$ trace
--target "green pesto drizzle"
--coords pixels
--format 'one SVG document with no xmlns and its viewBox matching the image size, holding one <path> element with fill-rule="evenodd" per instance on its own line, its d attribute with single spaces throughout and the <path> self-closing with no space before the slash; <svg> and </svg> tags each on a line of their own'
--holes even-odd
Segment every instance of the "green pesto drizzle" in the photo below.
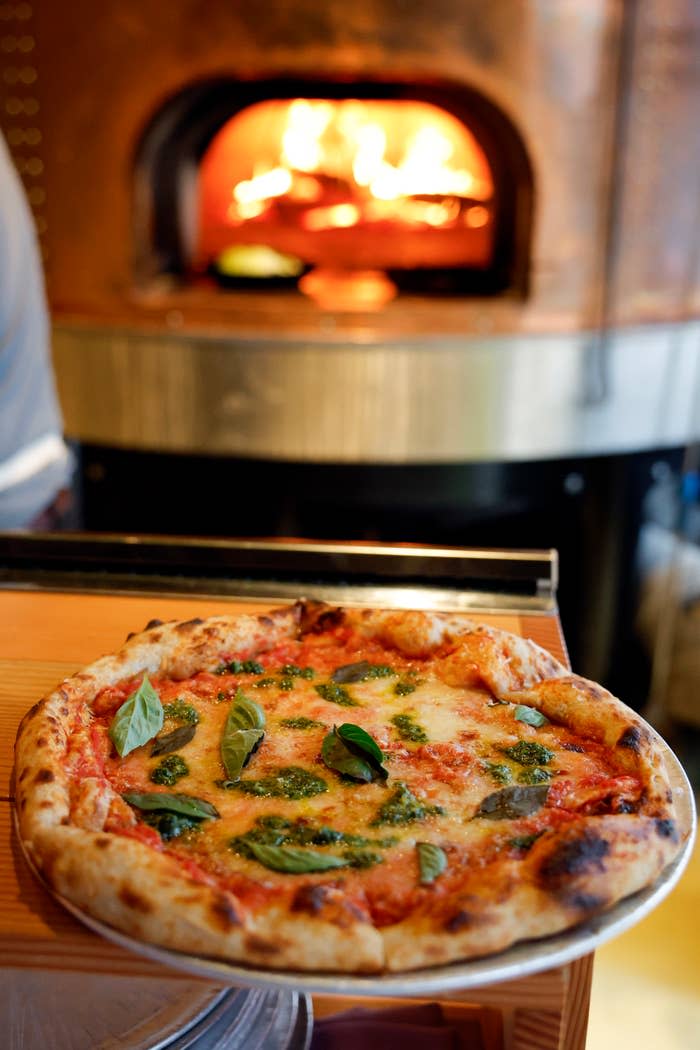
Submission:
<svg viewBox="0 0 700 1050">
<path fill-rule="evenodd" d="M 317 693 L 326 701 L 342 706 L 350 707 L 361 706 L 350 694 L 344 687 L 330 682 L 315 685 L 314 687 Z"/>
<path fill-rule="evenodd" d="M 424 820 L 430 816 L 444 814 L 444 810 L 441 806 L 431 805 L 423 802 L 414 795 L 403 781 L 398 781 L 389 799 L 380 807 L 375 818 L 369 826 L 394 825 L 405 824 Z"/>
<path fill-rule="evenodd" d="M 405 713 L 395 714 L 391 719 L 391 722 L 397 729 L 400 739 L 409 742 L 420 743 L 424 743 L 428 742 L 428 736 L 423 727 L 416 723 L 412 715 Z"/>
<path fill-rule="evenodd" d="M 242 779 L 235 782 L 224 781 L 222 785 L 231 790 L 235 790 L 258 797 L 272 797 L 296 800 L 314 796 L 327 791 L 327 782 L 306 769 L 297 766 L 281 767 L 267 776 L 256 779 Z"/>
<path fill-rule="evenodd" d="M 304 730 L 314 728 L 326 728 L 325 723 L 317 720 L 311 719 L 305 716 L 284 718 L 280 720 L 280 725 L 286 728 Z"/>
<path fill-rule="evenodd" d="M 185 702 L 182 699 L 178 698 L 173 702 L 163 705 L 163 711 L 164 717 L 179 721 L 185 723 L 195 725 L 199 723 L 200 717 L 197 711 L 192 705 Z"/>
<path fill-rule="evenodd" d="M 164 758 L 155 769 L 153 769 L 150 775 L 150 780 L 154 783 L 166 786 L 172 786 L 179 780 L 189 774 L 189 767 L 180 754 L 172 754 Z"/>
</svg>

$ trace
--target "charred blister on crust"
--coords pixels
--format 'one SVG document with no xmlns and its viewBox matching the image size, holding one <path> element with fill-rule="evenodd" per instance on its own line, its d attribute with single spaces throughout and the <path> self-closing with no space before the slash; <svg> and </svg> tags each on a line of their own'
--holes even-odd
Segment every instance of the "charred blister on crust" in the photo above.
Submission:
<svg viewBox="0 0 700 1050">
<path fill-rule="evenodd" d="M 299 630 L 301 635 L 312 633 L 321 633 L 343 623 L 345 618 L 345 612 L 341 608 L 330 606 L 322 602 L 309 601 L 303 603 Z"/>
<path fill-rule="evenodd" d="M 148 900 L 137 893 L 127 886 L 122 886 L 118 892 L 118 896 L 121 902 L 129 909 L 145 914 L 150 914 L 153 910 L 153 906 Z"/>
<path fill-rule="evenodd" d="M 307 885 L 299 889 L 292 900 L 291 907 L 291 912 L 301 912 L 317 917 L 323 913 L 323 919 L 342 929 L 350 926 L 358 922 L 369 922 L 369 915 L 356 904 L 345 897 L 343 892 L 337 885 L 327 884 L 325 885 Z"/>
<path fill-rule="evenodd" d="M 474 918 L 467 910 L 459 910 L 444 923 L 444 929 L 450 933 L 455 933 L 474 923 Z"/>
<path fill-rule="evenodd" d="M 94 839 L 94 843 L 95 847 L 101 850 L 104 850 L 110 847 L 112 843 L 112 840 L 106 836 L 100 836 Z"/>
<path fill-rule="evenodd" d="M 294 912 L 303 912 L 314 915 L 318 915 L 322 911 L 326 904 L 330 895 L 330 888 L 323 885 L 315 885 L 307 884 L 299 889 L 296 893 L 291 904 L 291 910 Z"/>
<path fill-rule="evenodd" d="M 36 703 L 27 711 L 22 720 L 20 726 L 20 730 L 35 718 L 44 704 L 44 700 L 41 700 Z"/>
<path fill-rule="evenodd" d="M 159 619 L 155 618 L 149 621 L 145 626 L 144 631 L 149 631 L 154 629 L 154 628 L 163 626 L 163 621 Z"/>
<path fill-rule="evenodd" d="M 175 624 L 175 630 L 179 633 L 189 633 L 196 627 L 204 623 L 203 618 L 192 618 L 192 619 Z"/>
<path fill-rule="evenodd" d="M 595 870 L 601 872 L 605 870 L 604 859 L 610 851 L 610 844 L 590 829 L 586 828 L 574 838 L 557 843 L 551 851 L 543 860 L 539 868 L 540 879 L 547 888 L 555 889 L 567 878 L 589 873 Z"/>
<path fill-rule="evenodd" d="M 640 726 L 629 726 L 622 733 L 617 742 L 617 746 L 629 749 L 636 753 L 639 753 L 648 736 Z"/>
<path fill-rule="evenodd" d="M 224 932 L 228 932 L 232 929 L 241 925 L 241 920 L 230 897 L 224 893 L 220 893 L 215 896 L 209 906 L 209 914 L 213 924 Z"/>
<path fill-rule="evenodd" d="M 46 747 L 49 744 L 46 738 L 42 736 L 38 736 L 36 740 L 36 746 L 42 748 Z"/>
<path fill-rule="evenodd" d="M 664 818 L 655 820 L 655 827 L 658 837 L 670 839 L 671 842 L 676 843 L 680 840 L 676 823 L 673 819 Z"/>
<path fill-rule="evenodd" d="M 563 903 L 586 916 L 591 915 L 600 911 L 607 906 L 607 900 L 595 894 L 588 894 L 584 892 L 578 892 L 566 897 Z"/>
<path fill-rule="evenodd" d="M 36 773 L 34 779 L 34 783 L 41 784 L 52 783 L 55 779 L 55 775 L 51 769 L 43 768 Z"/>
</svg>

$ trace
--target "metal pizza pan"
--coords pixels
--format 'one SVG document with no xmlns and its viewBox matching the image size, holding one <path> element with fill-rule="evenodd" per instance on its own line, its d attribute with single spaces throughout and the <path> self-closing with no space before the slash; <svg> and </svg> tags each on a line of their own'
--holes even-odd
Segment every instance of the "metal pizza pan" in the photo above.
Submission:
<svg viewBox="0 0 700 1050">
<path fill-rule="evenodd" d="M 553 936 L 519 943 L 500 953 L 437 967 L 392 974 L 367 975 L 265 970 L 175 951 L 139 941 L 97 920 L 47 886 L 48 891 L 70 912 L 87 926 L 107 939 L 138 954 L 179 970 L 226 985 L 249 988 L 284 989 L 307 993 L 350 996 L 370 996 L 423 997 L 460 991 L 517 979 L 564 965 L 592 952 L 600 946 L 634 926 L 654 910 L 677 884 L 691 857 L 696 834 L 696 811 L 692 787 L 678 759 L 665 742 L 649 727 L 662 748 L 675 798 L 679 829 L 684 841 L 678 855 L 652 885 L 624 899 L 608 911 L 583 924 Z M 43 883 L 28 857 L 28 862 Z"/>
</svg>

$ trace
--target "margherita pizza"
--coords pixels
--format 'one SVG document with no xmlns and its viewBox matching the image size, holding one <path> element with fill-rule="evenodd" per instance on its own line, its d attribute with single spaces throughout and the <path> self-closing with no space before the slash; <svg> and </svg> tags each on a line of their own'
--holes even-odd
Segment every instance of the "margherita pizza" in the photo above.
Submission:
<svg viewBox="0 0 700 1050">
<path fill-rule="evenodd" d="M 15 773 L 20 832 L 26 849 L 51 887 L 90 915 L 144 942 L 264 968 L 363 973 L 402 971 L 495 953 L 519 941 L 549 935 L 580 923 L 654 881 L 682 845 L 661 744 L 640 717 L 599 686 L 575 675 L 531 641 L 456 616 L 352 609 L 302 602 L 269 613 L 150 625 L 119 650 L 68 679 L 27 714 L 19 730 Z"/>
</svg>

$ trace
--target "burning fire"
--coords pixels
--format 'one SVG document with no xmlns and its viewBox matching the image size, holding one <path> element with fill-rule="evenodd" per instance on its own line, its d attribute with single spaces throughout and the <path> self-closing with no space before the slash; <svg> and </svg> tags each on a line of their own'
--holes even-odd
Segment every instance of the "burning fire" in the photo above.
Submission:
<svg viewBox="0 0 700 1050">
<path fill-rule="evenodd" d="M 413 103 L 412 127 L 398 139 L 391 129 L 390 103 L 336 102 L 298 99 L 286 104 L 287 117 L 279 138 L 279 155 L 274 164 L 257 161 L 253 175 L 234 184 L 225 217 L 234 226 L 263 216 L 280 199 L 303 207 L 298 219 L 301 226 L 311 231 L 350 227 L 365 222 L 393 221 L 414 226 L 424 224 L 433 228 L 453 226 L 461 222 L 473 228 L 481 224 L 468 215 L 475 201 L 488 203 L 493 190 L 484 155 L 466 129 L 451 116 L 427 104 Z M 330 204 L 340 194 L 347 199 Z M 488 209 L 482 206 L 479 214 L 488 216 Z M 380 110 L 372 114 L 372 104 Z"/>
<path fill-rule="evenodd" d="M 485 154 L 469 128 L 449 112 L 430 103 L 412 100 L 302 99 L 261 101 L 235 114 L 213 138 L 199 166 L 199 231 L 194 263 L 204 270 L 226 250 L 237 246 L 264 246 L 306 267 L 312 265 L 334 273 L 335 288 L 343 271 L 368 274 L 394 269 L 489 265 L 492 256 L 495 206 L 492 173 Z"/>
</svg>

